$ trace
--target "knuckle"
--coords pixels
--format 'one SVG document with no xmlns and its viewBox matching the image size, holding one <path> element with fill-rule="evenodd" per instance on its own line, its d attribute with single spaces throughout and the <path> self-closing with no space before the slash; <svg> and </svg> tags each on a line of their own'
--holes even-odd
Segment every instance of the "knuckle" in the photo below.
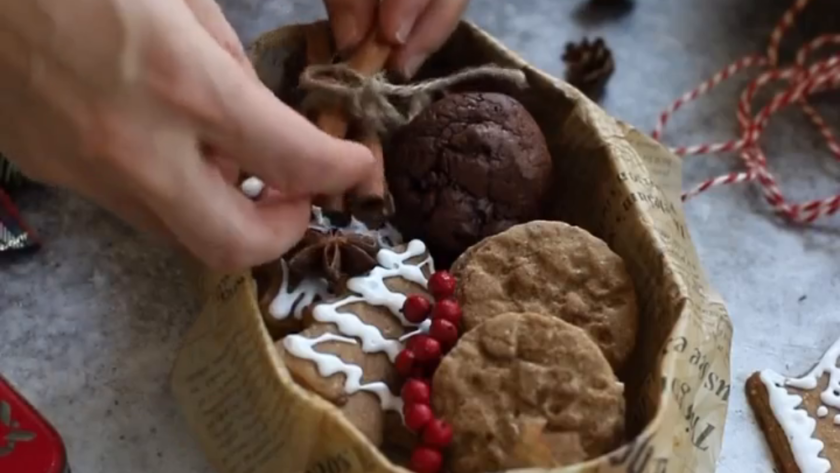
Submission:
<svg viewBox="0 0 840 473">
<path fill-rule="evenodd" d="M 228 37 L 219 41 L 222 48 L 236 60 L 242 64 L 249 64 L 249 61 L 242 44 L 236 37 Z"/>
<path fill-rule="evenodd" d="M 215 81 L 207 78 L 208 69 L 216 68 L 212 61 L 198 58 L 185 50 L 178 40 L 172 43 L 162 42 L 151 47 L 144 64 L 144 87 L 151 98 L 160 106 L 170 108 L 183 118 L 196 120 L 200 123 L 216 123 L 225 118 L 226 95 L 221 89 L 221 82 L 227 83 L 231 81 L 225 78 L 230 74 L 221 75 L 217 69 L 209 73 L 216 76 Z"/>
</svg>

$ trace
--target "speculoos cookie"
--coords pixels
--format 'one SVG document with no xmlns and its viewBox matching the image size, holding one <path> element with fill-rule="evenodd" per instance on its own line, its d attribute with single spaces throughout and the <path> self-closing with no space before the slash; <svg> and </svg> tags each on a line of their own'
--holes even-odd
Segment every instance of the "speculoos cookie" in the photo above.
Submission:
<svg viewBox="0 0 840 473">
<path fill-rule="evenodd" d="M 632 281 L 621 258 L 602 241 L 581 228 L 555 221 L 534 221 L 515 226 L 468 249 L 453 265 L 452 272 L 460 282 L 456 296 L 462 306 L 465 329 L 471 330 L 487 319 L 506 312 L 536 312 L 560 318 L 585 330 L 602 350 L 617 373 L 624 365 L 634 347 L 638 328 L 638 312 L 636 296 Z"/>
<path fill-rule="evenodd" d="M 496 316 L 464 335 L 457 345 L 442 361 L 433 379 L 433 405 L 435 412 L 452 425 L 454 434 L 449 454 L 449 466 L 453 473 L 479 473 L 529 467 L 556 467 L 574 464 L 607 452 L 620 444 L 623 435 L 625 403 L 622 387 L 602 353 L 584 331 L 557 318 L 533 313 L 507 313 Z"/>
</svg>

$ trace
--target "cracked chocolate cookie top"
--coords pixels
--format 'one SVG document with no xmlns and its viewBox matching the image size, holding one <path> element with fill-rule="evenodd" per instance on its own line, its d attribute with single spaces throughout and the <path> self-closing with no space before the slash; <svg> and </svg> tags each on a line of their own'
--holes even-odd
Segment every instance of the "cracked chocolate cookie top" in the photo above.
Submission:
<svg viewBox="0 0 840 473">
<path fill-rule="evenodd" d="M 386 164 L 387 179 L 397 207 L 396 225 L 410 238 L 419 238 L 427 243 L 438 261 L 446 266 L 468 247 L 486 237 L 500 232 L 514 225 L 539 217 L 544 197 L 552 179 L 552 162 L 544 136 L 533 118 L 520 102 L 509 96 L 496 93 L 465 93 L 450 95 L 432 104 L 393 137 Z"/>
</svg>

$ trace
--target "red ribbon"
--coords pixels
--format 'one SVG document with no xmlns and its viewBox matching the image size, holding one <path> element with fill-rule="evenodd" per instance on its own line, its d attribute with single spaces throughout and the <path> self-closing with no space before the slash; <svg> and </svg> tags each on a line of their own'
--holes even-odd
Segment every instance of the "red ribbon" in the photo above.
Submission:
<svg viewBox="0 0 840 473">
<path fill-rule="evenodd" d="M 10 252 L 36 248 L 40 246 L 40 242 L 35 234 L 28 225 L 24 222 L 10 197 L 0 187 L 0 253 Z"/>
<path fill-rule="evenodd" d="M 765 199 L 775 212 L 793 222 L 810 223 L 817 219 L 835 214 L 840 208 L 840 194 L 797 203 L 787 201 L 776 178 L 769 169 L 767 156 L 760 146 L 759 140 L 771 117 L 786 106 L 798 105 L 824 138 L 828 150 L 840 161 L 840 147 L 831 129 L 808 101 L 808 97 L 821 92 L 840 88 L 840 54 L 807 64 L 813 52 L 826 46 L 840 44 L 840 34 L 823 35 L 809 42 L 798 51 L 794 63 L 783 67 L 778 64 L 778 50 L 785 33 L 795 23 L 796 17 L 812 0 L 796 0 L 779 21 L 770 38 L 766 54 L 749 56 L 732 63 L 696 88 L 682 96 L 660 115 L 659 122 L 651 135 L 656 139 L 660 139 L 665 126 L 672 114 L 688 103 L 707 93 L 733 75 L 743 70 L 755 67 L 765 68 L 742 93 L 737 109 L 737 115 L 741 130 L 740 136 L 727 142 L 672 148 L 675 154 L 682 156 L 726 152 L 737 152 L 745 170 L 709 179 L 683 193 L 683 201 L 718 186 L 744 182 L 753 182 L 759 186 Z M 761 87 L 782 82 L 785 87 L 773 96 L 769 103 L 756 112 L 752 111 L 752 99 Z"/>
</svg>

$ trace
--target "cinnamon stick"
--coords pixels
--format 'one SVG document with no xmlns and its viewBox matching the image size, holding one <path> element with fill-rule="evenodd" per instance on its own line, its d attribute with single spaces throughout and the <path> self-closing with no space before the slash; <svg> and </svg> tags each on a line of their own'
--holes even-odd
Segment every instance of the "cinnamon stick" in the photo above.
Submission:
<svg viewBox="0 0 840 473">
<path fill-rule="evenodd" d="M 382 226 L 387 218 L 394 212 L 385 176 L 384 160 L 382 144 L 375 132 L 370 132 L 359 141 L 366 146 L 372 152 L 374 159 L 374 165 L 369 177 L 353 189 L 348 199 L 350 213 L 370 228 L 378 228 Z"/>
<path fill-rule="evenodd" d="M 314 23 L 305 27 L 305 36 L 307 65 L 322 65 L 330 63 L 334 54 L 329 27 L 326 23 Z"/>
<path fill-rule="evenodd" d="M 391 52 L 391 46 L 381 42 L 378 37 L 378 32 L 374 30 L 346 63 L 349 67 L 364 76 L 371 76 L 381 71 L 384 66 Z M 346 136 L 348 129 L 348 119 L 344 111 L 339 108 L 323 111 L 317 121 L 318 127 L 332 136 L 342 138 Z"/>
<path fill-rule="evenodd" d="M 330 32 L 328 23 L 322 22 L 308 25 L 305 30 L 305 34 L 307 65 L 320 65 L 329 64 L 333 57 L 334 51 L 332 45 Z M 328 218 L 334 221 L 341 220 L 341 213 L 343 213 L 343 196 L 317 196 L 314 200 L 314 204 L 322 208 Z"/>
<path fill-rule="evenodd" d="M 376 30 L 374 30 L 347 61 L 347 66 L 365 76 L 371 76 L 382 70 L 391 52 L 391 46 L 380 41 Z M 349 127 L 348 118 L 344 110 L 336 108 L 323 111 L 315 122 L 319 128 L 332 136 L 339 138 L 345 138 Z M 345 214 L 347 210 L 345 203 L 345 195 L 325 196 L 317 198 L 315 203 L 321 207 L 327 214 Z M 381 143 L 374 134 L 368 141 L 371 149 L 378 162 L 382 161 Z M 373 181 L 384 180 L 384 168 L 377 163 L 374 172 L 368 180 Z M 363 183 L 363 187 L 376 188 Z M 374 148 L 378 148 L 378 158 L 377 152 Z"/>
</svg>

